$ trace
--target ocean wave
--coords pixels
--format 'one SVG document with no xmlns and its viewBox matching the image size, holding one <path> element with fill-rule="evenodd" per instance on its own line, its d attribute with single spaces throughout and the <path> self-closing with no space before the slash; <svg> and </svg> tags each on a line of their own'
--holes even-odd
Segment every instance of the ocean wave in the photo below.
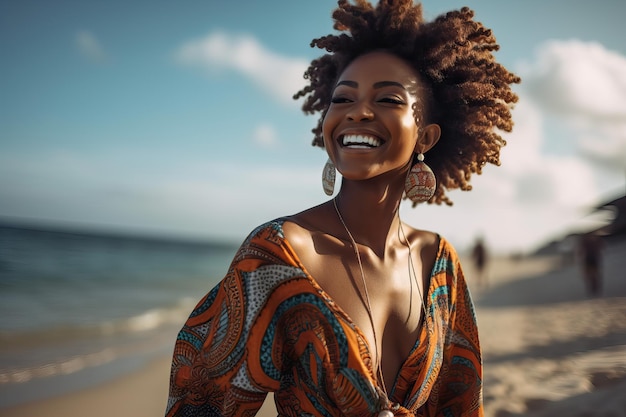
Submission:
<svg viewBox="0 0 626 417">
<path fill-rule="evenodd" d="M 182 325 L 189 315 L 198 300 L 188 297 L 180 300 L 175 306 L 167 308 L 157 308 L 148 310 L 140 314 L 121 320 L 101 323 L 99 327 L 103 334 L 139 332 L 155 330 L 165 325 Z"/>
<path fill-rule="evenodd" d="M 57 376 L 74 374 L 84 370 L 110 364 L 128 357 L 147 356 L 155 352 L 169 352 L 173 347 L 176 333 L 188 316 L 196 301 L 190 298 L 184 298 L 173 307 L 152 309 L 126 319 L 101 323 L 96 326 L 59 328 L 36 333 L 22 333 L 3 335 L 0 340 L 0 384 L 20 384 L 35 380 Z"/>
<path fill-rule="evenodd" d="M 0 384 L 17 383 L 25 383 L 35 379 L 75 373 L 89 367 L 94 367 L 103 365 L 111 362 L 117 358 L 117 356 L 113 349 L 106 348 L 101 351 L 82 356 L 75 356 L 56 362 L 38 366 L 9 369 L 0 369 Z"/>
<path fill-rule="evenodd" d="M 0 345 L 5 349 L 26 348 L 43 344 L 66 344 L 82 340 L 91 340 L 100 338 L 121 337 L 155 331 L 165 327 L 182 326 L 198 300 L 188 297 L 180 299 L 175 305 L 150 309 L 133 316 L 115 320 L 106 320 L 89 324 L 80 324 L 62 325 L 30 330 L 19 329 L 10 331 L 0 331 Z"/>
</svg>

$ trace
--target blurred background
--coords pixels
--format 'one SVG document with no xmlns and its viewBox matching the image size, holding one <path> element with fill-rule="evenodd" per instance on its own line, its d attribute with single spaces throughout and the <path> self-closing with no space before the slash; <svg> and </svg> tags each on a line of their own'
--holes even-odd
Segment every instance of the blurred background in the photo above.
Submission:
<svg viewBox="0 0 626 417">
<path fill-rule="evenodd" d="M 176 329 L 199 298 L 223 276 L 238 244 L 259 223 L 324 202 L 320 178 L 325 152 L 310 146 L 315 117 L 303 115 L 292 95 L 304 85 L 302 75 L 310 61 L 322 52 L 308 47 L 310 40 L 332 32 L 330 13 L 336 1 L 131 1 L 0 1 L 0 408 L 69 391 L 137 368 L 149 358 L 170 353 Z M 602 236 L 619 236 L 624 230 L 624 197 L 626 190 L 626 46 L 622 32 L 626 3 L 618 0 L 595 2 L 572 0 L 509 2 L 485 0 L 472 5 L 478 19 L 493 30 L 502 48 L 496 58 L 523 78 L 516 90 L 520 99 L 514 110 L 515 127 L 501 156 L 502 167 L 489 166 L 473 180 L 473 192 L 450 192 L 454 207 L 402 207 L 403 219 L 416 227 L 438 231 L 468 257 L 478 236 L 495 255 L 574 254 L 577 236 L 597 230 Z M 466 2 L 424 0 L 425 15 L 430 19 L 445 11 L 464 6 Z"/>
</svg>

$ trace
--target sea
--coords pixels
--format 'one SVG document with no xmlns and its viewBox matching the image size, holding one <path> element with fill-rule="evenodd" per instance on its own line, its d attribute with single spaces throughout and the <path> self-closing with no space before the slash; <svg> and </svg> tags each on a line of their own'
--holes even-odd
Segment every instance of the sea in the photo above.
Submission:
<svg viewBox="0 0 626 417">
<path fill-rule="evenodd" d="M 171 354 L 177 332 L 199 299 L 223 278 L 238 247 L 234 243 L 190 241 L 126 235 L 27 227 L 0 224 L 0 409 L 69 392 L 100 383 L 137 370 L 151 360 Z"/>
</svg>

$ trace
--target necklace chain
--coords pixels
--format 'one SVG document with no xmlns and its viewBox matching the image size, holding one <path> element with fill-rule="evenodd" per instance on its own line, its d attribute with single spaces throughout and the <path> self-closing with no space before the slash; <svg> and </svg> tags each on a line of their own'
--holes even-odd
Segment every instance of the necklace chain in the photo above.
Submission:
<svg viewBox="0 0 626 417">
<path fill-rule="evenodd" d="M 412 247 L 410 241 L 407 237 L 404 231 L 402 223 L 398 214 L 399 222 L 399 229 L 402 235 L 404 242 L 407 247 L 409 251 L 408 261 L 409 267 L 409 275 L 413 275 L 412 279 L 415 283 L 421 302 L 422 310 L 425 323 L 426 323 L 427 312 L 424 298 L 421 290 L 419 285 L 417 275 L 416 275 L 412 257 Z M 411 294 L 411 300 L 413 300 L 412 293 Z M 411 292 L 412 290 L 412 284 L 411 286 Z"/>
<path fill-rule="evenodd" d="M 350 240 L 356 256 L 359 268 L 364 291 L 368 316 L 371 324 L 374 340 L 374 346 L 377 362 L 376 370 L 377 378 L 380 379 L 383 390 L 387 396 L 386 385 L 384 381 L 384 376 L 382 370 L 382 359 L 379 354 L 376 328 L 374 322 L 371 304 L 363 267 L 356 241 L 348 228 L 339 210 L 336 202 L 336 198 L 333 198 L 333 204 L 338 217 L 344 228 Z"/>
<path fill-rule="evenodd" d="M 368 290 L 361 258 L 356 242 L 337 206 L 336 198 L 332 199 L 336 213 L 348 236 L 355 253 L 358 264 L 364 291 L 364 295 L 368 317 L 372 328 L 376 358 L 377 360 L 376 373 L 386 397 L 387 395 L 386 386 L 382 369 L 382 359 L 379 353 L 377 334 Z M 420 296 L 422 307 L 424 314 L 424 318 L 426 318 L 426 311 L 414 267 L 412 259 L 412 248 L 409 241 L 406 236 L 398 213 L 399 228 L 403 237 L 404 243 L 407 247 L 409 251 L 408 257 L 409 269 L 409 279 L 411 283 L 411 298 L 409 316 L 411 313 L 412 301 L 413 297 L 412 294 L 413 286 L 412 281 L 414 281 Z"/>
</svg>

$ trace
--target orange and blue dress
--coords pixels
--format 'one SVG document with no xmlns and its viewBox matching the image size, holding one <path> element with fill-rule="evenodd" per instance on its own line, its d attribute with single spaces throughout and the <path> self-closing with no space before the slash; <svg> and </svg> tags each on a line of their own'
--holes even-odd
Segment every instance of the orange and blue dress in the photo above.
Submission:
<svg viewBox="0 0 626 417">
<path fill-rule="evenodd" d="M 482 416 L 482 369 L 475 314 L 456 253 L 447 241 L 441 238 L 428 289 L 424 321 L 415 345 L 403 364 L 388 396 L 376 385 L 371 356 L 366 339 L 358 327 L 305 270 L 283 233 L 282 225 L 286 219 L 279 219 L 260 226 L 251 233 L 239 249 L 224 279 L 199 302 L 178 335 L 173 355 L 167 416 L 253 416 L 261 406 L 268 392 L 272 391 L 279 416 L 376 416 L 382 410 L 390 410 L 398 416 Z"/>
</svg>

